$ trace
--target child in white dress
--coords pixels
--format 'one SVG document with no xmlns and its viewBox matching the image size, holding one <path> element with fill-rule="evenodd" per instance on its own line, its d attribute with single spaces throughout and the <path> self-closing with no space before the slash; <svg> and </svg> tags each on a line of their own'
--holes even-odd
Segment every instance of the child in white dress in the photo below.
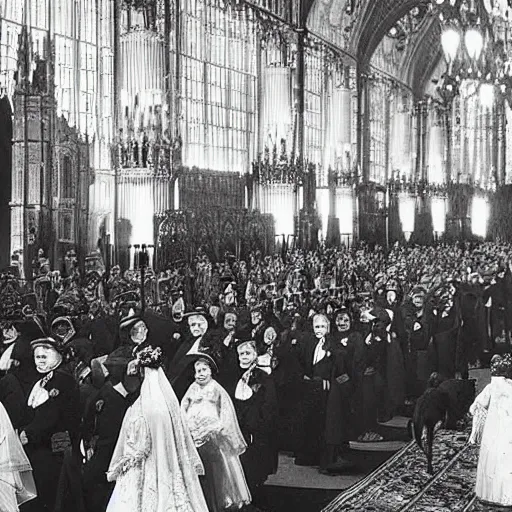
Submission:
<svg viewBox="0 0 512 512">
<path fill-rule="evenodd" d="M 191 384 L 181 403 L 183 412 L 187 419 L 188 426 L 205 468 L 204 493 L 210 512 L 219 512 L 229 509 L 238 509 L 251 502 L 251 498 L 239 456 L 246 450 L 246 444 L 238 424 L 235 410 L 230 397 L 221 385 L 212 378 L 212 371 L 216 370 L 215 362 L 208 356 L 202 353 L 195 363 L 195 382 Z"/>
</svg>

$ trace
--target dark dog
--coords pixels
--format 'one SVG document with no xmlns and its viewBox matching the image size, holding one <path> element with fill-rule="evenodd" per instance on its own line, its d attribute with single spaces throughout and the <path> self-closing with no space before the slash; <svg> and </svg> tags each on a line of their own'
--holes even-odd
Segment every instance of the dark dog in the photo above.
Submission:
<svg viewBox="0 0 512 512">
<path fill-rule="evenodd" d="M 412 422 L 414 438 L 420 448 L 427 455 L 427 470 L 429 474 L 433 474 L 432 457 L 432 450 L 434 438 L 434 431 L 437 424 L 442 422 L 444 428 L 456 430 L 458 421 L 464 418 L 475 398 L 475 381 L 454 379 L 444 380 L 437 373 L 433 373 L 429 380 L 427 389 L 417 401 L 414 412 Z M 422 437 L 424 429 L 426 429 L 426 447 L 423 446 Z"/>
</svg>

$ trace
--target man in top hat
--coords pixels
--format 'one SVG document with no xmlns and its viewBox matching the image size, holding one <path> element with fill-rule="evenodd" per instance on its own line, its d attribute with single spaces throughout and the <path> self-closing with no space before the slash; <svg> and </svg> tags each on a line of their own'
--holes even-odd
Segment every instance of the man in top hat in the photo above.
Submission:
<svg viewBox="0 0 512 512">
<path fill-rule="evenodd" d="M 49 337 L 42 337 L 31 342 L 35 362 L 40 378 L 34 385 L 28 397 L 28 420 L 20 429 L 20 439 L 31 463 L 38 494 L 37 502 L 41 505 L 41 510 L 54 510 L 63 461 L 65 453 L 75 453 L 78 448 L 78 438 L 80 419 L 79 390 L 73 376 L 65 372 L 62 367 L 66 357 L 66 347 Z"/>
<path fill-rule="evenodd" d="M 131 308 L 127 315 L 121 319 L 119 326 L 119 335 L 121 343 L 116 349 L 111 352 L 111 356 L 121 356 L 131 358 L 135 349 L 146 345 L 149 331 L 148 326 L 145 320 L 141 315 L 136 313 Z M 103 379 L 97 380 L 100 387 L 108 376 L 108 370 L 105 365 L 108 354 L 102 356 L 91 360 L 91 369 L 95 372 L 99 364 L 103 373 Z"/>
<path fill-rule="evenodd" d="M 140 345 L 146 341 L 148 333 L 148 327 L 145 321 L 141 315 L 136 313 L 132 309 L 127 316 L 121 320 L 119 328 L 120 328 L 120 331 L 125 331 L 128 335 L 127 340 L 128 344 L 135 345 Z"/>
</svg>

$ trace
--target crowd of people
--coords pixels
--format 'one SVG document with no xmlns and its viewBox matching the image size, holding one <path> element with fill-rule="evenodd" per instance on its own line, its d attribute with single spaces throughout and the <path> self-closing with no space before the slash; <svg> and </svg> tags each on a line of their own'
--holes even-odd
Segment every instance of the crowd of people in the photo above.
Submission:
<svg viewBox="0 0 512 512">
<path fill-rule="evenodd" d="M 243 262 L 229 255 L 222 262 L 213 263 L 202 252 L 191 262 L 177 262 L 158 275 L 149 269 L 142 284 L 139 271 L 103 268 L 100 255 L 91 258 L 83 276 L 75 265 L 65 274 L 52 270 L 48 260 L 40 252 L 30 288 L 11 272 L 3 274 L 0 289 L 2 339 L 0 361 L 0 424 L 5 426 L 7 444 L 0 440 L 0 471 L 9 471 L 16 484 L 0 479 L 1 510 L 47 512 L 70 510 L 89 512 L 147 510 L 219 511 L 255 507 L 266 479 L 277 470 L 279 451 L 292 452 L 298 465 L 317 466 L 322 473 L 335 474 L 348 468 L 349 441 L 372 442 L 383 440 L 378 424 L 413 406 L 434 370 L 446 378 L 467 378 L 469 369 L 486 363 L 494 352 L 510 352 L 512 285 L 508 244 L 485 243 L 415 247 L 324 249 L 313 252 L 296 251 L 265 257 L 256 253 Z"/>
</svg>

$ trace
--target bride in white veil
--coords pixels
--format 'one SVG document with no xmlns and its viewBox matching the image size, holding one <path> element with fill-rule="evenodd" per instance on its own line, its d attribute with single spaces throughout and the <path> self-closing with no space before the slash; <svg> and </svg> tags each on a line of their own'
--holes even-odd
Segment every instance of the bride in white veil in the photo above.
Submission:
<svg viewBox="0 0 512 512">
<path fill-rule="evenodd" d="M 20 441 L 17 436 L 7 412 L 0 401 L 0 510 L 3 512 L 19 512 L 19 506 L 30 500 L 34 499 L 37 495 L 35 483 L 32 474 L 32 468 Z"/>
<path fill-rule="evenodd" d="M 107 512 L 208 512 L 198 475 L 204 475 L 204 469 L 187 426 L 183 419 L 181 409 L 175 394 L 161 367 L 161 349 L 149 347 L 140 352 L 137 357 L 137 365 L 143 372 L 144 377 L 139 398 L 127 411 L 107 475 L 109 481 L 116 481 L 116 485 L 107 508 Z"/>
</svg>

